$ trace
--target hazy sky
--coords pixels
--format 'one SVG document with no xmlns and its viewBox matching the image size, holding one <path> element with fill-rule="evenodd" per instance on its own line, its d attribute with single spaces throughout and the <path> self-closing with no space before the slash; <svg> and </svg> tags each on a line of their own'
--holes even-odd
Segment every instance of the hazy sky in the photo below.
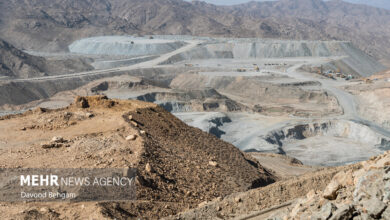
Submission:
<svg viewBox="0 0 390 220">
<path fill-rule="evenodd" d="M 343 0 L 345 1 L 355 3 L 360 3 L 374 6 L 379 7 L 390 9 L 390 0 Z M 244 3 L 251 1 L 249 0 L 203 0 L 203 1 L 214 4 L 219 5 L 230 5 Z M 274 1 L 272 0 L 254 0 L 257 1 Z M 191 0 L 186 0 L 189 1 Z"/>
</svg>

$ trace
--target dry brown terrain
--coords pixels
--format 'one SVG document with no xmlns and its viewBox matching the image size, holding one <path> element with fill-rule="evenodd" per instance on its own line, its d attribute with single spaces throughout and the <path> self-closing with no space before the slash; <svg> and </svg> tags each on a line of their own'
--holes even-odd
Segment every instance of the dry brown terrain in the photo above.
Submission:
<svg viewBox="0 0 390 220">
<path fill-rule="evenodd" d="M 335 168 L 330 168 L 311 173 L 306 174 L 299 177 L 280 182 L 258 189 L 251 190 L 247 192 L 234 194 L 224 198 L 223 200 L 202 204 L 199 208 L 187 211 L 168 219 L 246 219 L 324 219 L 389 219 L 390 215 L 389 200 L 389 174 L 390 152 L 387 152 L 383 155 L 374 157 L 369 160 L 354 165 Z"/>
<path fill-rule="evenodd" d="M 112 167 L 117 168 L 134 167 L 138 168 L 137 183 L 137 202 L 107 203 L 52 204 L 15 204 L 1 203 L 1 214 L 4 219 L 13 216 L 24 218 L 48 218 L 57 219 L 67 218 L 71 219 L 76 218 L 82 219 L 86 214 L 97 208 L 101 212 L 95 212 L 95 216 L 123 219 L 137 217 L 160 217 L 175 214 L 188 208 L 192 208 L 202 201 L 207 201 L 233 193 L 267 185 L 275 181 L 275 177 L 252 158 L 242 153 L 235 147 L 197 129 L 188 126 L 157 105 L 136 101 L 128 101 L 110 100 L 101 95 L 87 98 L 78 97 L 75 103 L 66 108 L 55 110 L 37 109 L 27 112 L 22 115 L 7 116 L 0 118 L 0 167 L 5 168 L 27 167 L 32 168 L 52 167 L 75 168 Z M 53 144 L 52 138 L 60 136 L 64 139 L 64 144 Z M 83 206 L 86 210 L 74 208 Z"/>
<path fill-rule="evenodd" d="M 228 196 L 221 200 L 217 200 L 207 203 L 201 204 L 198 208 L 181 213 L 179 215 L 166 218 L 169 219 L 175 219 L 177 218 L 184 219 L 252 219 L 248 217 L 253 215 L 256 217 L 261 213 L 271 208 L 276 207 L 277 213 L 280 209 L 292 204 L 295 199 L 305 196 L 309 191 L 313 190 L 317 191 L 324 190 L 336 173 L 343 168 L 331 168 L 319 171 L 314 173 L 310 173 L 283 181 L 261 188 L 252 190 L 242 193 L 236 193 Z M 270 214 L 268 210 L 266 217 Z"/>
<path fill-rule="evenodd" d="M 306 166 L 302 164 L 302 162 L 294 158 L 284 155 L 268 153 L 263 153 L 253 152 L 249 154 L 253 157 L 264 167 L 274 173 L 275 176 L 279 177 L 279 179 L 286 179 L 303 175 L 307 173 L 314 172 L 322 167 L 316 167 Z"/>
<path fill-rule="evenodd" d="M 285 0 L 262 2 L 255 1 L 233 6 L 217 6 L 199 1 L 167 0 L 0 0 L 0 173 L 2 168 L 118 168 L 122 170 L 136 169 L 137 200 L 127 201 L 111 200 L 87 202 L 72 200 L 65 202 L 0 202 L 0 219 L 177 219 L 342 220 L 390 219 L 390 74 L 390 70 L 382 72 L 390 62 L 390 11 L 336 0 Z M 9 183 L 0 185 L 2 196 L 15 193 Z"/>
</svg>

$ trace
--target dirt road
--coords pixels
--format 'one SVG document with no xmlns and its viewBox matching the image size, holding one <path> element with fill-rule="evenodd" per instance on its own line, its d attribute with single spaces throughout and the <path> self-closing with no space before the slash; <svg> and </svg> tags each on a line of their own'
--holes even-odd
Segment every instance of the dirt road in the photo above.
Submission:
<svg viewBox="0 0 390 220">
<path fill-rule="evenodd" d="M 107 74 L 137 69 L 157 67 L 161 63 L 176 55 L 192 49 L 198 45 L 202 41 L 186 41 L 187 45 L 182 47 L 177 50 L 164 54 L 160 56 L 155 59 L 147 61 L 137 64 L 129 66 L 122 67 L 103 70 L 98 70 L 82 72 L 70 74 L 66 74 L 40 77 L 24 79 L 10 79 L 0 80 L 0 81 L 11 82 L 21 82 L 36 81 L 57 80 L 67 78 L 74 78 L 82 76 L 86 76 Z"/>
<path fill-rule="evenodd" d="M 387 137 L 390 137 L 390 131 L 385 129 L 379 125 L 360 116 L 357 109 L 358 104 L 355 96 L 354 96 L 340 88 L 350 83 L 344 80 L 338 80 L 326 79 L 315 76 L 312 74 L 307 74 L 297 71 L 304 64 L 297 64 L 289 68 L 288 68 L 286 72 L 274 71 L 270 72 L 275 72 L 280 74 L 284 74 L 297 79 L 305 81 L 317 81 L 321 83 L 321 87 L 332 94 L 336 97 L 340 105 L 343 109 L 344 113 L 343 115 L 336 118 L 337 119 L 344 119 L 353 121 L 370 127 L 371 129 L 380 134 Z M 336 119 L 334 117 L 327 119 Z"/>
</svg>

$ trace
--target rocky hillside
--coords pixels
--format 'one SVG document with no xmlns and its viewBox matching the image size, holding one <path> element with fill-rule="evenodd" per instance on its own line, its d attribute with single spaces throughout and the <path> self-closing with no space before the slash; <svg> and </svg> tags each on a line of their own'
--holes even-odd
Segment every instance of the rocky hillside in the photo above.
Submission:
<svg viewBox="0 0 390 220">
<path fill-rule="evenodd" d="M 390 163 L 390 151 L 385 154 L 374 158 L 366 162 L 362 162 L 357 170 L 351 169 L 339 172 L 334 176 L 332 180 L 323 191 L 312 191 L 308 193 L 306 197 L 299 200 L 289 214 L 287 215 L 288 219 L 306 219 L 310 218 L 319 219 L 329 219 L 333 220 L 338 219 L 390 219 L 390 171 L 389 167 Z"/>
<path fill-rule="evenodd" d="M 277 220 L 314 219 L 318 220 L 381 219 L 385 220 L 390 219 L 390 199 L 389 195 L 390 179 L 389 174 L 390 150 L 383 155 L 373 157 L 368 161 L 348 166 L 333 168 L 329 168 L 303 175 L 297 178 L 293 178 L 283 181 L 261 188 L 252 190 L 242 193 L 238 193 L 230 195 L 221 200 L 202 204 L 198 208 L 190 210 L 168 218 L 166 219 L 216 219 L 220 218 L 225 219 L 260 219 Z"/>
<path fill-rule="evenodd" d="M 18 46 L 30 49 L 63 50 L 74 40 L 89 36 L 113 34 L 177 34 L 242 37 L 258 37 L 292 39 L 331 40 L 335 39 L 351 41 L 362 50 L 378 58 L 385 59 L 390 59 L 390 51 L 387 46 L 390 42 L 390 11 L 363 5 L 357 5 L 339 1 L 303 0 L 282 0 L 274 2 L 253 2 L 236 6 L 216 6 L 197 1 L 187 2 L 180 0 L 101 0 L 97 1 L 83 0 L 75 2 L 71 0 L 33 0 L 29 1 L 21 0 L 11 0 L 0 3 L 0 36 Z"/>
<path fill-rule="evenodd" d="M 190 127 L 157 105 L 138 101 L 128 101 L 110 100 L 103 96 L 78 97 L 74 104 L 66 108 L 56 110 L 38 109 L 15 116 L 5 116 L 0 119 L 0 149 L 6 149 L 10 146 L 15 146 L 12 151 L 6 150 L 0 154 L 0 167 L 22 167 L 105 168 L 109 167 L 116 168 L 137 167 L 137 201 L 117 203 L 91 203 L 83 204 L 92 212 L 99 215 L 96 219 L 110 218 L 114 219 L 145 218 L 155 218 L 175 214 L 197 204 L 233 193 L 267 185 L 274 182 L 276 178 L 251 157 L 239 151 L 236 147 L 198 129 Z M 45 217 L 50 214 L 35 209 L 41 204 L 22 204 L 18 205 L 3 203 L 0 207 L 0 217 L 7 220 L 11 216 L 23 219 L 33 215 L 27 211 L 33 209 Z M 45 208 L 69 219 L 86 219 L 81 217 L 86 210 L 72 208 L 70 204 L 47 204 Z M 19 209 L 16 214 L 12 212 Z M 61 154 L 61 160 L 57 159 Z"/>
<path fill-rule="evenodd" d="M 31 56 L 15 48 L 11 45 L 4 41 L 0 40 L 0 76 L 18 77 L 39 76 L 44 75 L 42 67 L 45 65 L 45 60 L 42 58 Z"/>
<path fill-rule="evenodd" d="M 324 2 L 321 0 L 281 0 L 273 3 L 263 3 L 253 2 L 229 9 L 237 17 L 244 16 L 248 16 L 250 21 L 255 22 L 253 27 L 257 27 L 270 37 L 275 37 L 299 39 L 333 39 L 350 41 L 368 54 L 383 58 L 389 56 L 389 49 L 382 50 L 379 45 L 389 45 L 389 37 L 390 11 L 361 5 L 350 4 L 342 1 L 332 1 Z M 260 30 L 255 30 L 258 35 Z M 260 20 L 260 25 L 254 25 L 259 22 Z"/>
<path fill-rule="evenodd" d="M 13 46 L 6 42 L 0 39 L 0 77 L 5 76 L 15 78 L 26 78 L 56 74 L 78 71 L 89 70 L 94 68 L 83 61 L 78 59 L 66 60 L 47 60 L 42 57 L 33 56 L 19 50 Z"/>
</svg>

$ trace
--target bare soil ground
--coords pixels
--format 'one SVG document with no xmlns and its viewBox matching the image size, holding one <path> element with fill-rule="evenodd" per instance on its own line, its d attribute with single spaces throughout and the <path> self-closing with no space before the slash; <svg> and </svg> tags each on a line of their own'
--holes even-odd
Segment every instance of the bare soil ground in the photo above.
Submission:
<svg viewBox="0 0 390 220">
<path fill-rule="evenodd" d="M 137 178 L 137 202 L 105 203 L 30 203 L 24 204 L 0 203 L 1 217 L 6 219 L 12 216 L 22 219 L 34 218 L 47 219 L 82 219 L 89 214 L 99 219 L 103 217 L 122 219 L 142 217 L 147 218 L 156 218 L 175 214 L 188 208 L 194 208 L 201 202 L 273 183 L 277 178 L 265 169 L 254 159 L 240 152 L 236 147 L 198 129 L 190 127 L 161 108 L 153 104 L 137 101 L 128 101 L 110 100 L 103 96 L 86 97 L 78 97 L 75 103 L 68 107 L 56 110 L 50 110 L 39 108 L 20 115 L 0 117 L 0 168 L 20 167 L 39 168 L 43 167 L 52 168 L 74 168 L 113 167 L 117 168 L 134 167 L 138 169 Z M 56 136 L 60 136 L 69 142 L 63 147 L 45 149 L 42 146 Z M 128 135 L 136 135 L 136 140 L 127 140 Z"/>
<path fill-rule="evenodd" d="M 275 175 L 281 179 L 287 179 L 293 177 L 300 176 L 306 173 L 312 172 L 322 168 L 318 167 L 307 166 L 303 165 L 302 162 L 294 158 L 284 155 L 268 153 L 261 153 L 253 152 L 248 154 L 255 158 L 262 166 L 272 171 Z"/>
</svg>

